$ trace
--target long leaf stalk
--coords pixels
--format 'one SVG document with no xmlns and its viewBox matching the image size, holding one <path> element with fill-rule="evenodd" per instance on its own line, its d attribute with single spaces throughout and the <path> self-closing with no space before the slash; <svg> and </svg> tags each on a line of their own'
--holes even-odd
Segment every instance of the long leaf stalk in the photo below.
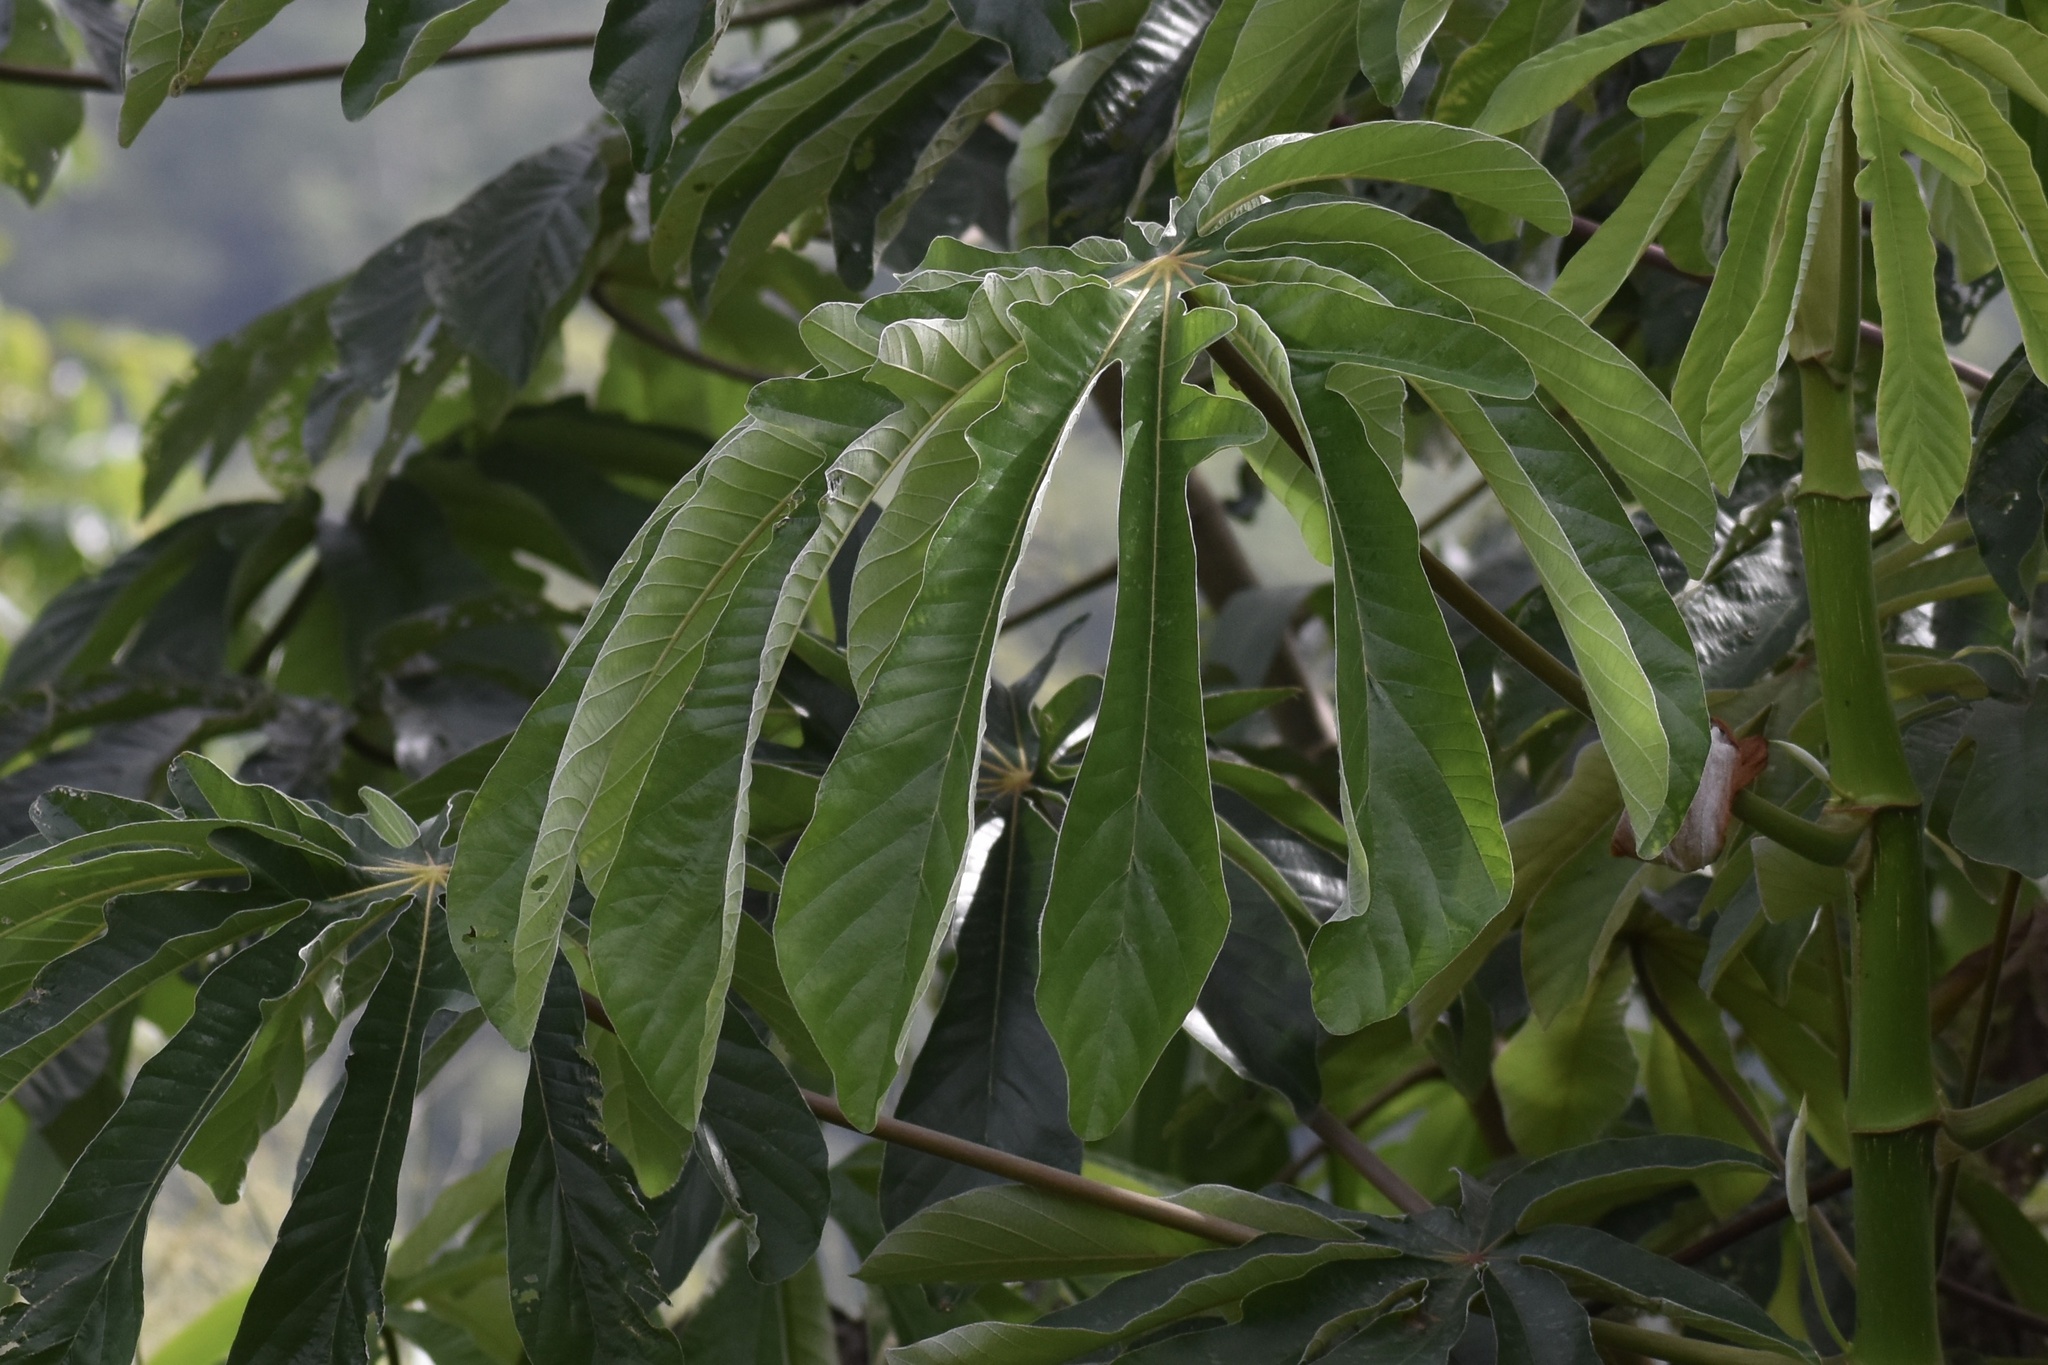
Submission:
<svg viewBox="0 0 2048 1365">
<path fill-rule="evenodd" d="M 1921 809 L 1891 704 L 1875 590 L 1867 492 L 1858 466 L 1853 378 L 1861 325 L 1862 237 L 1858 198 L 1850 189 L 1856 164 L 1846 105 L 1837 127 L 1832 199 L 1840 244 L 1836 278 L 1808 280 L 1808 286 L 1834 298 L 1837 322 L 1832 353 L 1800 364 L 1804 461 L 1797 506 L 1832 775 L 1843 805 L 1872 812 L 1872 860 L 1858 909 L 1853 957 L 1848 1104 L 1860 1273 L 1855 1358 L 1867 1365 L 1924 1365 L 1941 1360 L 1933 1228 L 1934 1126 L 1938 1113 L 1932 1058 L 1927 895 L 1921 857 Z"/>
<path fill-rule="evenodd" d="M 2009 947 L 2012 924 L 2023 882 L 2020 872 L 2008 871 L 2001 891 L 1980 1000 L 1958 1097 L 1960 1108 L 1974 1105 L 1988 1048 L 1999 984 Z M 1935 1216 L 1935 1233 L 1937 1264 L 1943 1259 L 1947 1244 L 1947 1235 L 1961 1163 L 1953 1161 L 1941 1167 L 1938 1177 Z"/>
</svg>

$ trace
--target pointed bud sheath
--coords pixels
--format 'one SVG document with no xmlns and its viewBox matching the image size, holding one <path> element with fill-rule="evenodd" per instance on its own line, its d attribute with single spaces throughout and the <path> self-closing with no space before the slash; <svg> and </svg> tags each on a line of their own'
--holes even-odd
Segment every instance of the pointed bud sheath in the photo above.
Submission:
<svg viewBox="0 0 2048 1365">
<path fill-rule="evenodd" d="M 1768 741 L 1759 735 L 1736 740 L 1722 721 L 1712 722 L 1711 744 L 1699 788 L 1679 830 L 1656 861 L 1680 871 L 1699 870 L 1718 858 L 1724 846 L 1735 796 L 1762 774 L 1768 760 Z M 1636 838 L 1628 816 L 1624 811 L 1609 850 L 1616 857 L 1637 857 Z"/>
</svg>

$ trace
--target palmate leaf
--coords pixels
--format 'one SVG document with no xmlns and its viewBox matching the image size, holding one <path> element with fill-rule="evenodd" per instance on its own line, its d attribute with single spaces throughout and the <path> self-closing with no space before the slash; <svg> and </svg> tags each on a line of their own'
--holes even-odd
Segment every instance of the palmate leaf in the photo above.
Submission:
<svg viewBox="0 0 2048 1365">
<path fill-rule="evenodd" d="M 392 959 L 351 1036 L 350 1054 L 339 1097 L 256 1284 L 229 1356 L 230 1365 L 254 1365 L 314 1358 L 365 1365 L 384 1312 L 383 1273 L 397 1211 L 398 1187 L 425 1038 L 435 1015 L 468 1004 L 467 984 L 446 940 L 437 907 L 414 904 L 391 927 Z"/>
<path fill-rule="evenodd" d="M 53 1201 L 19 1244 L 8 1279 L 22 1297 L 0 1316 L 0 1348 L 17 1359 L 40 1362 L 126 1362 L 134 1356 L 141 1324 L 143 1236 L 151 1204 L 213 1106 L 222 1099 L 264 1018 L 264 1004 L 291 991 L 304 969 L 298 954 L 320 927 L 320 916 L 302 912 L 208 974 L 195 996 L 192 1016 L 165 1047 L 144 1064 L 122 1105 L 73 1166 Z"/>
<path fill-rule="evenodd" d="M 1673 389 L 1673 402 L 1699 440 L 1717 480 L 1729 487 L 1743 459 L 1745 430 L 1759 416 L 1784 357 L 1814 242 L 1827 151 L 1846 134 L 1838 118 L 1846 93 L 1862 169 L 1853 191 L 1870 202 L 1876 291 L 1888 336 L 1876 405 L 1880 450 L 1909 534 L 1924 539 L 1948 516 L 1969 468 L 1966 406 L 1939 339 L 1929 215 L 1921 185 L 1901 157 L 1909 152 L 1940 176 L 1944 194 L 1964 196 L 2010 286 L 2030 354 L 2048 347 L 2048 270 L 2042 269 L 2048 202 L 2023 139 L 1983 85 L 1986 77 L 2036 109 L 2048 104 L 2037 70 L 2048 57 L 2048 41 L 2036 27 L 2003 14 L 1950 4 L 1871 15 L 1755 0 L 1673 0 L 1572 40 L 1527 62 L 1499 88 L 1477 125 L 1497 132 L 1522 127 L 1546 113 L 1610 65 L 1645 45 L 1771 23 L 1798 25 L 1743 53 L 1639 90 L 1633 104 L 1644 114 L 1677 110 L 1703 117 L 1663 150 L 1615 219 L 1615 239 L 1588 249 L 1585 266 L 1561 281 L 1570 306 L 1590 312 L 1611 293 L 1735 118 L 1758 120 L 1728 225 L 1728 245 Z M 1776 102 L 1758 117 L 1757 104 L 1775 90 Z"/>
<path fill-rule="evenodd" d="M 598 1125 L 599 1077 L 583 1046 L 585 1009 L 567 959 L 556 959 L 536 1031 L 520 1131 L 506 1174 L 507 1269 L 513 1288 L 514 1316 L 529 1359 L 550 1361 L 674 1365 L 681 1359 L 674 1337 L 662 1329 L 656 1311 L 665 1294 L 648 1259 L 657 1231 L 637 1195 L 624 1159 L 606 1141 Z"/>
</svg>

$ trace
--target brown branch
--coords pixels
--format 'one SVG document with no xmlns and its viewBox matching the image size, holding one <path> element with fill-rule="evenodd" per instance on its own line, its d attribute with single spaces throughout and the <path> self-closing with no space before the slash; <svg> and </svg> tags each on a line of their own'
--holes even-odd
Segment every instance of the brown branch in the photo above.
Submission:
<svg viewBox="0 0 2048 1365">
<path fill-rule="evenodd" d="M 1431 1202 L 1416 1190 L 1334 1114 L 1325 1106 L 1319 1106 L 1309 1115 L 1308 1126 L 1321 1137 L 1328 1149 L 1338 1155 L 1404 1214 L 1417 1214 L 1432 1207 Z"/>
<path fill-rule="evenodd" d="M 1482 474 L 1474 478 L 1468 486 L 1453 496 L 1417 524 L 1418 536 L 1428 536 L 1462 511 L 1491 487 Z"/>
<path fill-rule="evenodd" d="M 1688 271 L 1677 265 L 1663 248 L 1653 243 L 1646 248 L 1641 258 L 1641 262 L 1670 275 L 1700 284 L 1711 284 L 1713 277 Z M 1951 355 L 1950 364 L 1959 381 L 1981 391 L 1989 386 L 1992 373 Z M 1600 221 L 1583 215 L 1575 215 L 1569 236 L 1577 240 L 1589 239 L 1605 225 Z M 1860 323 L 1860 338 L 1866 344 L 1880 348 L 1884 345 L 1883 331 L 1877 323 L 1866 320 Z"/>
<path fill-rule="evenodd" d="M 1432 1060 L 1419 1063 L 1380 1087 L 1343 1119 L 1344 1126 L 1354 1131 L 1380 1109 L 1416 1085 L 1442 1075 L 1441 1065 Z M 1328 1149 L 1319 1139 L 1274 1175 L 1271 1183 L 1291 1183 Z"/>
<path fill-rule="evenodd" d="M 934 1130 L 883 1116 L 866 1135 L 1068 1198 L 1106 1208 L 1225 1245 L 1243 1245 L 1260 1235 L 1256 1229 L 1147 1195 L 1098 1182 L 1076 1174 Z M 814 1115 L 821 1120 L 858 1133 L 862 1132 L 831 1098 L 805 1089 L 802 1096 Z"/>
<path fill-rule="evenodd" d="M 664 329 L 653 326 L 613 300 L 600 282 L 593 284 L 589 292 L 590 299 L 619 329 L 643 344 L 684 363 L 748 384 L 757 384 L 780 376 L 716 358 L 691 347 Z"/>
<path fill-rule="evenodd" d="M 1758 1232 L 1774 1225 L 1790 1215 L 1788 1198 L 1781 1195 L 1754 1206 L 1717 1229 L 1706 1234 L 1672 1254 L 1669 1259 L 1688 1266 L 1704 1260 Z M 1809 1183 L 1808 1192 L 1809 1203 L 1817 1204 L 1851 1189 L 1853 1182 L 1853 1171 L 1841 1168 Z"/>
<path fill-rule="evenodd" d="M 1094 1181 L 1082 1176 L 942 1132 L 888 1117 L 880 1118 L 871 1131 L 860 1130 L 833 1099 L 803 1088 L 801 1093 L 809 1110 L 820 1120 L 857 1133 L 944 1159 L 1057 1195 L 1105 1208 L 1226 1245 L 1243 1245 L 1261 1235 L 1257 1229 L 1144 1194 Z M 580 993 L 586 1020 L 609 1032 L 617 1031 L 602 1001 L 586 990 Z"/>
<path fill-rule="evenodd" d="M 1782 1165 L 1774 1135 L 1743 1097 L 1733 1081 L 1726 1077 L 1670 1011 L 1651 979 L 1640 941 L 1631 941 L 1629 949 L 1637 980 L 1650 1013 L 1671 1037 L 1681 1052 L 1703 1076 L 1757 1144 L 1761 1152 L 1776 1163 Z"/>
<path fill-rule="evenodd" d="M 1117 560 L 1112 560 L 1100 568 L 1028 606 L 1018 609 L 1005 618 L 1000 629 L 1005 632 L 1023 625 L 1116 581 L 1119 567 Z"/>
<path fill-rule="evenodd" d="M 206 77 L 185 87 L 184 93 L 228 92 L 331 81 L 342 77 L 350 63 L 332 62 Z M 595 46 L 596 33 L 568 33 L 517 38 L 471 44 L 450 49 L 432 64 L 437 67 L 505 57 L 587 49 Z M 120 93 L 120 89 L 94 72 L 0 63 L 0 83 L 77 89 L 92 93 Z M 727 27 L 747 27 L 839 7 L 846 0 L 784 0 L 764 5 L 733 16 Z"/>
<path fill-rule="evenodd" d="M 1937 1289 L 1951 1298 L 2005 1318 L 2038 1334 L 2048 1337 L 2048 1317 L 1943 1274 L 1936 1279 Z"/>
<path fill-rule="evenodd" d="M 2009 949 L 2013 919 L 2025 880 L 2018 871 L 2008 871 L 2002 887 L 1982 985 L 1978 1014 L 1974 1024 L 1956 1107 L 1967 1108 L 1975 1103 L 1990 1037 L 1999 984 Z M 1937 1265 L 1944 1257 L 1961 1161 L 1944 1166 L 1938 1178 L 1935 1207 L 1935 1240 Z"/>
</svg>

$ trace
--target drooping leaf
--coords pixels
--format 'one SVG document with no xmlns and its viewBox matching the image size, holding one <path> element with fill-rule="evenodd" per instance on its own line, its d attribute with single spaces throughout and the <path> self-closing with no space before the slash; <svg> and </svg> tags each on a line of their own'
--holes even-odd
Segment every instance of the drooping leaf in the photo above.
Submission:
<svg viewBox="0 0 2048 1365">
<path fill-rule="evenodd" d="M 787 865 L 776 933 L 778 957 L 793 999 L 833 1068 L 840 1102 L 857 1123 L 871 1123 L 896 1069 L 899 1040 L 930 973 L 968 835 L 985 683 L 1009 581 L 1021 552 L 1026 519 L 1060 438 L 1126 320 L 1142 306 L 1142 299 L 1097 284 L 1072 286 L 1050 303 L 1018 302 L 1010 311 L 1027 340 L 1029 357 L 1008 376 L 1009 402 L 977 421 L 968 438 L 982 461 L 982 473 L 934 537 L 918 598 L 819 790 L 817 811 Z"/>
<path fill-rule="evenodd" d="M 944 999 L 894 1110 L 895 1117 L 1069 1170 L 1080 1170 L 1082 1146 L 1066 1123 L 1066 1075 L 1037 1011 L 1038 929 L 1052 868 L 1056 833 L 1036 807 L 1016 798 L 1004 805 L 1004 828 L 991 849 L 959 936 L 957 960 Z M 932 1203 L 995 1179 L 980 1172 L 898 1146 L 887 1147 L 879 1191 L 882 1222 L 891 1228 Z"/>
<path fill-rule="evenodd" d="M 1639 853 L 1650 856 L 1668 841 L 1689 809 L 1706 758 L 1709 734 L 1704 693 L 1688 634 L 1639 537 L 1598 468 L 1568 432 L 1538 404 L 1475 400 L 1426 385 L 1425 392 L 1478 464 L 1528 546 L 1572 649 L 1636 833 Z"/>
<path fill-rule="evenodd" d="M 1302 1114 L 1313 1110 L 1323 1097 L 1316 1052 L 1323 1038 L 1313 1008 L 1312 985 L 1300 938 L 1288 917 L 1252 876 L 1231 862 L 1223 868 L 1231 910 L 1231 926 L 1198 1000 L 1199 1015 L 1241 1074 L 1280 1093 Z"/>
<path fill-rule="evenodd" d="M 1429 45 L 1450 8 L 1446 0 L 1363 0 L 1357 11 L 1357 45 L 1360 62 L 1381 102 L 1391 108 L 1398 106 Z"/>
<path fill-rule="evenodd" d="M 1852 103 L 1857 144 L 1868 165 L 1856 180 L 1857 191 L 1872 203 L 1871 250 L 1876 272 L 1879 305 L 1888 327 L 1876 406 L 1880 449 L 1908 534 L 1924 541 L 1946 520 L 1964 486 L 1970 463 L 1969 414 L 1958 382 L 1949 364 L 1933 296 L 1934 250 L 1919 184 L 1903 159 L 1904 146 L 1898 130 L 1911 91 L 1888 65 L 1867 56 L 1858 65 Z M 1925 140 L 1916 139 L 1915 150 L 1928 155 Z"/>
<path fill-rule="evenodd" d="M 1363 242 L 1385 249 L 1427 286 L 1451 295 L 1481 325 L 1510 343 L 1530 365 L 1539 383 L 1589 435 L 1695 573 L 1712 559 L 1716 510 L 1706 469 L 1669 402 L 1622 354 L 1569 311 L 1509 271 L 1439 231 L 1375 204 L 1347 202 L 1304 205 L 1256 217 L 1230 232 L 1226 240 L 1233 252 L 1285 247 L 1289 253 L 1349 271 L 1358 253 L 1346 243 Z"/>
<path fill-rule="evenodd" d="M 207 1112 L 223 1095 L 263 1018 L 263 1003 L 289 992 L 303 969 L 297 954 L 320 926 L 316 915 L 303 914 L 211 972 L 197 993 L 192 1016 L 165 1047 L 143 1065 L 120 1108 L 75 1163 L 53 1201 L 18 1245 L 9 1279 L 21 1298 L 0 1316 L 0 1348 L 23 1361 L 128 1360 L 135 1355 L 142 1319 L 142 1259 L 144 1234 L 151 1206 Z"/>
<path fill-rule="evenodd" d="M 1063 822 L 1041 936 L 1039 1008 L 1069 1074 L 1069 1119 L 1083 1138 L 1102 1138 L 1119 1123 L 1198 994 L 1230 925 L 1203 736 L 1192 528 L 1183 510 L 1188 472 L 1214 449 L 1258 436 L 1263 425 L 1249 405 L 1200 392 L 1182 381 L 1187 365 L 1235 320 L 1223 310 L 1181 308 L 1167 291 L 1155 303 L 1158 315 L 1136 314 L 1133 345 L 1122 351 L 1126 445 L 1119 518 L 1120 572 L 1117 615 L 1098 720 Z"/>
<path fill-rule="evenodd" d="M 725 0 L 609 0 L 598 33 L 590 79 L 592 92 L 628 133 L 636 170 L 651 172 L 670 149 L 673 127 L 682 110 L 682 93 L 691 85 L 722 33 L 732 5 Z"/>
<path fill-rule="evenodd" d="M 418 904 L 401 915 L 391 930 L 393 958 L 351 1035 L 349 1059 L 338 1100 L 298 1187 L 254 1290 L 229 1357 L 230 1365 L 268 1365 L 312 1357 L 350 1365 L 367 1365 L 385 1309 L 383 1286 L 386 1257 L 397 1212 L 398 1186 L 425 1037 L 434 1014 L 466 1004 L 467 987 L 437 914 Z"/>
<path fill-rule="evenodd" d="M 780 1283 L 801 1269 L 816 1251 L 830 1206 L 831 1192 L 824 1137 L 792 1079 L 737 1008 L 728 1004 L 713 1069 L 706 1089 L 699 1131 L 700 1151 L 745 1231 L 751 1275 L 762 1283 Z"/>
<path fill-rule="evenodd" d="M 515 1320 L 529 1359 L 568 1363 L 624 1362 L 630 1365 L 675 1365 L 681 1359 L 674 1337 L 662 1328 L 657 1312 L 665 1293 L 648 1259 L 657 1231 L 635 1191 L 627 1164 L 599 1128 L 599 1075 L 584 1046 L 584 1009 L 575 978 L 565 959 L 556 959 L 533 1040 L 532 1061 L 519 1134 L 505 1178 L 506 1252 Z"/>
</svg>

